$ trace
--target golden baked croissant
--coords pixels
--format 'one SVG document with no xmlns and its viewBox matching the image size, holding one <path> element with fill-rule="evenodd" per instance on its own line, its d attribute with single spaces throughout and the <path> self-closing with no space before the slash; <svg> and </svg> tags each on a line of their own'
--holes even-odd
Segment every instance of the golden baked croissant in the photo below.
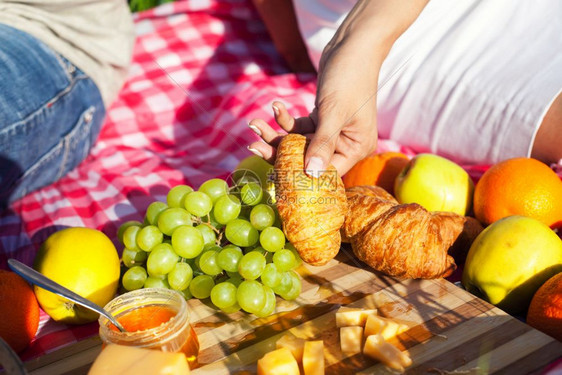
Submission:
<svg viewBox="0 0 562 375">
<path fill-rule="evenodd" d="M 304 136 L 296 134 L 287 134 L 281 141 L 277 149 L 277 155 L 275 165 L 275 185 L 277 206 L 286 237 L 294 246 L 303 260 L 312 265 L 323 265 L 336 256 L 340 248 L 341 242 L 340 229 L 345 219 L 347 208 L 345 189 L 341 179 L 334 167 L 330 165 L 319 178 L 311 178 L 304 171 L 304 158 L 307 142 Z"/>
<path fill-rule="evenodd" d="M 455 261 L 449 253 L 450 250 L 463 251 L 467 248 L 482 229 L 481 225 L 474 219 L 447 212 L 429 212 L 417 204 L 400 204 L 381 187 L 353 187 L 347 190 L 349 210 L 341 235 L 346 239 L 350 239 L 353 251 L 358 258 L 376 270 L 392 276 L 415 278 L 436 278 L 449 276 L 456 268 Z"/>
</svg>

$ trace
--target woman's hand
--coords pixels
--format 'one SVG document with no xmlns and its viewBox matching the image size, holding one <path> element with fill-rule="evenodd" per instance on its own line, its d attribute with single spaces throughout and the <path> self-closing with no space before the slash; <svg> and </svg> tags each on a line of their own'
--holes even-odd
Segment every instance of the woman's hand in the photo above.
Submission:
<svg viewBox="0 0 562 375">
<path fill-rule="evenodd" d="M 377 139 L 376 112 L 376 96 L 379 71 L 383 61 L 395 40 L 415 19 L 428 0 L 360 0 L 351 11 L 324 50 L 320 63 L 317 94 L 314 109 L 309 116 L 295 119 L 287 111 L 282 103 L 274 101 L 273 106 L 276 121 L 285 132 L 277 133 L 263 120 L 255 119 L 250 122 L 250 127 L 267 143 L 255 142 L 250 145 L 249 150 L 260 155 L 269 161 L 273 161 L 275 156 L 275 148 L 281 137 L 287 132 L 294 132 L 306 135 L 311 139 L 305 158 L 307 173 L 318 177 L 331 163 L 342 176 L 357 162 L 375 150 Z"/>
</svg>

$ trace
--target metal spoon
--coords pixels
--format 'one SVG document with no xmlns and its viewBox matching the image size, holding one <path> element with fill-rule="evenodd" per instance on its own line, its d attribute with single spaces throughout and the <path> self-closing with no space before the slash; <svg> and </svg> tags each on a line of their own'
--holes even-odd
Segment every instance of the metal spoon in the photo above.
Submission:
<svg viewBox="0 0 562 375">
<path fill-rule="evenodd" d="M 121 324 L 107 311 L 98 305 L 66 288 L 43 275 L 32 268 L 14 259 L 9 259 L 8 262 L 9 268 L 29 282 L 60 296 L 68 299 L 107 318 L 112 323 L 122 332 L 126 332 Z"/>
</svg>

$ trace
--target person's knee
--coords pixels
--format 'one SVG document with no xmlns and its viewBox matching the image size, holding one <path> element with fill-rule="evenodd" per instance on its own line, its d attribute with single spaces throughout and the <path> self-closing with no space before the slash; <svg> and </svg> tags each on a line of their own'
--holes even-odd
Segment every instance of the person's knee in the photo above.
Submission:
<svg viewBox="0 0 562 375">
<path fill-rule="evenodd" d="M 547 112 L 541 124 L 536 136 L 533 146 L 531 156 L 547 163 L 556 163 L 562 159 L 562 92 L 554 101 Z"/>
</svg>

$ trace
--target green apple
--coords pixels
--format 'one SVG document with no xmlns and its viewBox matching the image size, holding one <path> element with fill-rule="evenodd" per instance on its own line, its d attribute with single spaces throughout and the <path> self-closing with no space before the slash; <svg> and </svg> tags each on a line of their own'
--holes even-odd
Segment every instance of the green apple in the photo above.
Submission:
<svg viewBox="0 0 562 375">
<path fill-rule="evenodd" d="M 525 313 L 535 292 L 545 281 L 558 272 L 562 271 L 562 240 L 546 225 L 535 219 L 522 216 L 510 216 L 495 222 L 482 231 L 472 244 L 467 256 L 463 272 L 462 283 L 466 290 L 497 306 L 507 312 L 514 315 Z"/>
<path fill-rule="evenodd" d="M 449 211 L 465 216 L 471 209 L 474 186 L 473 182 L 467 172 L 457 164 L 443 157 L 432 154 L 418 154 L 410 160 L 395 180 L 394 192 L 399 203 L 418 203 L 429 211 Z"/>
<path fill-rule="evenodd" d="M 273 181 L 274 168 L 270 163 L 255 155 L 251 155 L 241 161 L 234 170 L 233 175 L 233 179 L 238 182 L 242 179 L 244 181 L 258 180 L 263 190 L 270 195 L 271 199 L 275 200 L 275 187 Z"/>
</svg>

